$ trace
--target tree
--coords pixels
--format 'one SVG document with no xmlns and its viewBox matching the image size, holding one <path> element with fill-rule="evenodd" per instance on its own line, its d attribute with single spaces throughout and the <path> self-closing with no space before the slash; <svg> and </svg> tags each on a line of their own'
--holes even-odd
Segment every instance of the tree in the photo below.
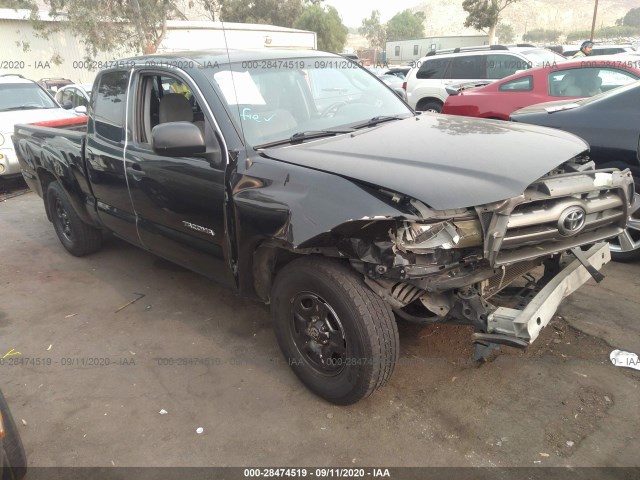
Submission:
<svg viewBox="0 0 640 480">
<path fill-rule="evenodd" d="M 367 38 L 371 47 L 385 49 L 387 40 L 386 26 L 380 23 L 380 12 L 377 10 L 373 10 L 369 18 L 363 19 L 361 27 L 359 29 L 359 33 Z"/>
<path fill-rule="evenodd" d="M 472 27 L 480 31 L 487 31 L 489 38 L 489 44 L 495 44 L 495 32 L 500 19 L 500 15 L 504 9 L 519 0 L 464 0 L 462 5 L 464 9 L 468 14 L 464 24 L 465 27 Z"/>
<path fill-rule="evenodd" d="M 294 23 L 294 27 L 301 29 L 315 31 L 317 35 L 318 49 L 333 52 L 341 52 L 346 42 L 348 30 L 343 24 L 341 19 L 336 9 L 331 6 L 324 8 L 317 3 L 305 7 L 302 14 Z"/>
<path fill-rule="evenodd" d="M 622 20 L 622 25 L 630 27 L 640 28 L 640 7 L 629 10 Z"/>
<path fill-rule="evenodd" d="M 74 35 L 82 40 L 89 55 L 94 57 L 100 52 L 112 51 L 120 47 L 146 54 L 155 53 L 166 34 L 168 19 L 185 17 L 172 0 L 103 0 L 98 2 L 94 0 L 44 0 L 49 7 L 49 15 L 62 21 L 58 22 L 41 22 L 35 2 L 31 2 L 33 5 L 31 19 L 34 27 L 44 38 L 50 33 L 63 27 L 69 28 Z"/>
<path fill-rule="evenodd" d="M 557 30 L 550 30 L 539 28 L 530 31 L 523 35 L 523 40 L 530 42 L 557 42 L 562 32 Z"/>
<path fill-rule="evenodd" d="M 386 24 L 387 41 L 395 41 L 400 40 L 415 39 L 424 37 L 424 23 L 425 17 L 423 12 L 413 13 L 408 9 L 394 15 Z"/>
<path fill-rule="evenodd" d="M 623 38 L 634 36 L 640 34 L 640 28 L 636 28 L 628 26 L 609 26 L 596 30 L 594 38 L 598 40 L 617 40 Z M 591 32 L 587 29 L 582 31 L 574 31 L 569 33 L 566 38 L 567 42 L 582 41 L 589 38 Z"/>
<path fill-rule="evenodd" d="M 198 5 L 201 7 L 203 12 L 207 19 L 211 21 L 215 21 L 219 14 L 220 9 L 222 0 L 190 0 L 189 5 L 191 7 Z"/>
<path fill-rule="evenodd" d="M 515 39 L 515 32 L 512 26 L 508 24 L 501 23 L 496 26 L 496 35 L 501 43 L 512 43 Z"/>
<path fill-rule="evenodd" d="M 34 6 L 30 0 L 0 0 L 0 8 L 24 9 L 30 9 Z"/>
<path fill-rule="evenodd" d="M 303 11 L 303 4 L 302 0 L 224 0 L 221 5 L 220 16 L 223 21 L 231 22 L 269 24 L 285 27 L 292 27 Z"/>
</svg>

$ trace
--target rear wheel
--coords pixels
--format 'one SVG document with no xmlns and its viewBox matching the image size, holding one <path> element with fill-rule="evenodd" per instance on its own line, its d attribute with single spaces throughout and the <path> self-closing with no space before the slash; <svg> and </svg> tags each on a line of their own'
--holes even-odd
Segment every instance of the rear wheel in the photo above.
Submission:
<svg viewBox="0 0 640 480">
<path fill-rule="evenodd" d="M 289 264 L 278 274 L 272 290 L 272 312 L 276 336 L 285 357 L 293 371 L 306 386 L 319 396 L 333 403 L 345 405 L 352 404 L 366 397 L 387 382 L 391 375 L 397 360 L 399 345 L 397 326 L 391 308 L 364 284 L 363 280 L 348 265 L 324 258 L 302 258 Z"/>
<path fill-rule="evenodd" d="M 102 238 L 101 231 L 83 222 L 75 211 L 63 189 L 58 182 L 53 181 L 49 185 L 47 191 L 47 199 L 49 210 L 56 233 L 66 250 L 75 256 L 83 256 L 98 251 L 102 243 Z"/>
<path fill-rule="evenodd" d="M 442 110 L 443 106 L 440 102 L 434 101 L 428 101 L 430 102 L 421 103 L 417 106 L 416 110 L 420 111 L 436 113 L 440 113 Z"/>
</svg>

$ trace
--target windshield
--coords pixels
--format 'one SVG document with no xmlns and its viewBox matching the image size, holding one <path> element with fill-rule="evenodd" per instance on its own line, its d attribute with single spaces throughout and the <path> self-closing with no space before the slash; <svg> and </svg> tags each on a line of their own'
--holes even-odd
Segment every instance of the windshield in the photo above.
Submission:
<svg viewBox="0 0 640 480">
<path fill-rule="evenodd" d="M 231 70 L 220 70 L 212 75 L 213 82 L 221 92 L 232 113 L 241 127 L 248 144 L 254 146 L 284 139 L 301 132 L 340 129 L 364 123 L 375 117 L 410 116 L 414 113 L 384 84 L 354 63 L 343 59 L 317 57 L 300 59 L 253 61 L 231 64 Z"/>
<path fill-rule="evenodd" d="M 550 50 L 546 49 L 538 48 L 540 49 L 526 50 L 521 53 L 532 62 L 534 67 L 546 66 L 563 62 L 568 61 L 565 57 L 554 52 Z"/>
<path fill-rule="evenodd" d="M 52 98 L 36 84 L 30 83 L 21 83 L 19 84 L 0 84 L 0 111 L 39 109 L 48 109 L 59 108 Z"/>
</svg>

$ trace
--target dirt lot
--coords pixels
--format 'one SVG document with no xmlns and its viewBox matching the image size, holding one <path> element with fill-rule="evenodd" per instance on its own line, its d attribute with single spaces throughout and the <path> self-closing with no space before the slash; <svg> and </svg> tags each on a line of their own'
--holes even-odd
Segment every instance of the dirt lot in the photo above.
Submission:
<svg viewBox="0 0 640 480">
<path fill-rule="evenodd" d="M 640 372 L 611 366 L 607 355 L 615 347 L 640 353 L 640 264 L 609 264 L 604 271 L 608 278 L 600 286 L 589 284 L 564 303 L 557 318 L 526 353 L 504 348 L 494 361 L 477 368 L 470 363 L 469 329 L 461 327 L 421 327 L 400 323 L 401 361 L 389 385 L 367 400 L 349 408 L 332 406 L 310 394 L 296 379 L 280 356 L 266 306 L 237 298 L 231 291 L 113 238 L 99 254 L 80 259 L 70 256 L 61 246 L 36 194 L 28 193 L 0 201 L 0 277 L 4 293 L 0 311 L 0 356 L 14 348 L 22 355 L 6 357 L 1 369 L 1 385 L 19 423 L 31 465 L 40 466 L 495 466 L 640 466 Z M 8 364 L 8 358 L 38 359 L 25 365 Z M 144 297 L 116 313 L 142 293 Z"/>
</svg>

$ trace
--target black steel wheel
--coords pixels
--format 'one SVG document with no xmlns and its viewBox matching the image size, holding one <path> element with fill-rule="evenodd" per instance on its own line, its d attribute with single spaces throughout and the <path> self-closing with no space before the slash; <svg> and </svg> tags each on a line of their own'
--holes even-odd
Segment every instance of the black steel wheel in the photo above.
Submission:
<svg viewBox="0 0 640 480">
<path fill-rule="evenodd" d="M 294 343 L 299 353 L 304 359 L 306 363 L 318 373 L 326 375 L 338 375 L 346 363 L 347 354 L 345 333 L 339 318 L 333 309 L 323 298 L 312 292 L 302 292 L 294 297 L 291 315 L 290 332 Z"/>
<path fill-rule="evenodd" d="M 101 231 L 83 222 L 77 214 L 59 183 L 54 181 L 49 184 L 47 191 L 47 198 L 49 213 L 56 232 L 59 239 L 68 252 L 76 256 L 83 256 L 98 251 L 102 243 L 102 236 Z"/>
<path fill-rule="evenodd" d="M 319 396 L 333 403 L 345 405 L 352 404 L 368 396 L 388 381 L 396 363 L 399 349 L 398 331 L 392 311 L 382 299 L 367 287 L 362 278 L 348 264 L 320 257 L 311 257 L 294 260 L 278 273 L 272 289 L 271 306 L 276 336 L 286 360 L 294 372 L 304 384 Z"/>
</svg>

